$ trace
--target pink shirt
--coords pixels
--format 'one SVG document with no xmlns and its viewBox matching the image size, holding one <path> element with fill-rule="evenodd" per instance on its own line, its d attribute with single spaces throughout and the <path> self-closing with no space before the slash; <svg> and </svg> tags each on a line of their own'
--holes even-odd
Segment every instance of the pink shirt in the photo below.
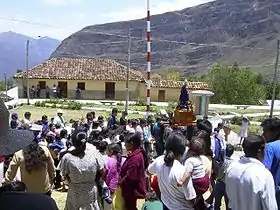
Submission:
<svg viewBox="0 0 280 210">
<path fill-rule="evenodd" d="M 117 160 L 115 156 L 110 157 L 106 156 L 105 158 L 106 168 L 106 179 L 105 181 L 107 185 L 111 192 L 112 193 L 114 193 L 117 187 L 119 180 L 119 176 L 121 168 L 120 166 L 119 170 L 118 171 L 117 164 Z M 121 166 L 124 163 L 125 159 L 126 158 L 122 158 Z"/>
</svg>

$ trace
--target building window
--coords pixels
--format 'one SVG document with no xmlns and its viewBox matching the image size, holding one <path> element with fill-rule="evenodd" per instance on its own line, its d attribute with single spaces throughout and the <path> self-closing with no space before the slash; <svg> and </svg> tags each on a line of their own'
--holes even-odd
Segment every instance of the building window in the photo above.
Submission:
<svg viewBox="0 0 280 210">
<path fill-rule="evenodd" d="M 44 81 L 39 81 L 39 86 L 41 90 L 47 89 L 46 88 L 46 82 Z"/>
<path fill-rule="evenodd" d="M 77 85 L 77 87 L 81 90 L 85 90 L 85 82 L 78 82 Z"/>
</svg>

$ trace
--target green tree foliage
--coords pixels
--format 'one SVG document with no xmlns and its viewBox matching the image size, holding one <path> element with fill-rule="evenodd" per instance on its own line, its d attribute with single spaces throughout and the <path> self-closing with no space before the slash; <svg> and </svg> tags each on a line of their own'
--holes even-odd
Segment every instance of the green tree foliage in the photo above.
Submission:
<svg viewBox="0 0 280 210">
<path fill-rule="evenodd" d="M 160 72 L 162 73 L 160 73 L 161 79 L 165 80 L 169 80 L 178 81 L 182 80 L 182 78 L 179 72 L 180 71 L 178 71 L 174 68 L 170 68 L 166 69 Z"/>
<path fill-rule="evenodd" d="M 208 81 L 211 86 L 213 91 L 215 94 L 212 99 L 213 103 L 236 104 L 260 104 L 265 98 L 265 91 L 264 86 L 260 83 L 262 83 L 262 77 L 258 74 L 253 72 L 248 69 L 242 69 L 237 66 L 229 67 L 221 64 L 217 64 L 209 73 L 208 77 Z"/>
</svg>

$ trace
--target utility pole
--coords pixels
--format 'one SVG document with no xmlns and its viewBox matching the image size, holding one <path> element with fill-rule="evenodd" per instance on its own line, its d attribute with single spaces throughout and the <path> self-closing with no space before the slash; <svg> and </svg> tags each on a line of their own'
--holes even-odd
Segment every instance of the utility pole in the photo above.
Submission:
<svg viewBox="0 0 280 210">
<path fill-rule="evenodd" d="M 8 74 L 4 73 L 5 85 L 5 92 L 7 98 L 8 96 L 8 86 L 7 79 L 7 75 Z"/>
<path fill-rule="evenodd" d="M 27 87 L 27 104 L 30 105 L 30 95 L 29 80 L 29 70 L 28 72 L 29 64 L 29 42 L 31 41 L 27 40 L 26 45 L 26 71 L 27 79 L 26 81 L 27 85 L 26 83 Z"/>
<path fill-rule="evenodd" d="M 131 63 L 131 29 L 129 29 L 128 36 L 128 63 L 127 67 L 126 80 L 126 97 L 125 112 L 128 113 L 129 99 L 129 74 Z"/>
<path fill-rule="evenodd" d="M 280 40 L 278 40 L 277 43 L 277 55 L 275 65 L 274 73 L 273 86 L 273 90 L 271 102 L 270 111 L 270 118 L 274 117 L 273 116 L 274 103 L 275 101 L 276 95 L 276 91 L 278 83 L 278 66 L 279 56 L 280 44 Z"/>
</svg>

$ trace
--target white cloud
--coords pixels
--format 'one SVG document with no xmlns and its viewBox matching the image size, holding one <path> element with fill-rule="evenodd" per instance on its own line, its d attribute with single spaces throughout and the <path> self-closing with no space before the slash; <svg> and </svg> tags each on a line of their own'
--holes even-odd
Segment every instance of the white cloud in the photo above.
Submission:
<svg viewBox="0 0 280 210">
<path fill-rule="evenodd" d="M 150 3 L 150 7 L 151 15 L 161 14 L 161 13 L 179 10 L 189 7 L 195 6 L 204 3 L 209 2 L 214 0 L 170 0 L 168 1 L 162 1 L 156 4 L 154 4 Z M 115 21 L 130 20 L 135 19 L 142 18 L 146 17 L 146 7 L 140 7 L 142 8 L 137 7 L 125 8 L 124 10 L 116 12 L 104 14 L 103 17 L 107 18 L 110 21 Z"/>
<path fill-rule="evenodd" d="M 59 6 L 74 5 L 80 4 L 83 3 L 83 0 L 42 0 L 43 2 L 43 3 L 51 5 Z"/>
</svg>

